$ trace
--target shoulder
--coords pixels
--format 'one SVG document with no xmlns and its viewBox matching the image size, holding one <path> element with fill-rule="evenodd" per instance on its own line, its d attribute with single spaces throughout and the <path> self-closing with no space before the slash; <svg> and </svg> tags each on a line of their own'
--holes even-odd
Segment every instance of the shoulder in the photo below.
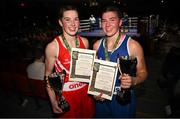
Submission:
<svg viewBox="0 0 180 119">
<path fill-rule="evenodd" d="M 98 49 L 102 40 L 103 39 L 99 39 L 98 41 L 97 39 L 93 45 L 93 49 L 96 50 Z"/>
<path fill-rule="evenodd" d="M 34 63 L 32 63 L 28 65 L 26 69 L 27 72 L 30 72 L 34 66 L 33 67 Z"/>
<path fill-rule="evenodd" d="M 139 42 L 135 40 L 130 37 L 128 45 L 129 45 L 129 49 L 131 54 L 142 53 L 143 51 L 143 49 Z"/>
<path fill-rule="evenodd" d="M 54 40 L 47 44 L 46 49 L 52 50 L 56 49 L 57 45 L 57 42 L 54 38 Z"/>
<path fill-rule="evenodd" d="M 88 42 L 88 39 L 84 37 L 80 36 L 80 38 L 81 38 L 83 42 Z"/>
<path fill-rule="evenodd" d="M 134 47 L 132 48 L 137 47 L 141 47 L 140 43 L 134 39 L 133 40 L 130 36 L 129 39 L 129 43 L 130 47 Z"/>
<path fill-rule="evenodd" d="M 57 42 L 55 38 L 54 40 L 47 44 L 45 51 L 46 55 L 49 54 L 55 54 L 57 49 Z"/>
<path fill-rule="evenodd" d="M 89 46 L 89 42 L 87 38 L 80 36 L 80 37 L 86 48 L 90 47 Z"/>
</svg>

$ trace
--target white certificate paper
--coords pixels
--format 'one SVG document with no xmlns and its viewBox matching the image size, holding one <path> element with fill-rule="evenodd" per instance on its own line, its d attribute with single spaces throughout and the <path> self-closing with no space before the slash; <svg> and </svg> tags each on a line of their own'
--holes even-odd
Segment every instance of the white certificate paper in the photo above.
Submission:
<svg viewBox="0 0 180 119">
<path fill-rule="evenodd" d="M 96 59 L 94 60 L 93 69 L 93 73 L 90 79 L 90 81 L 88 89 L 88 94 L 96 95 L 96 96 L 100 94 L 102 91 L 103 95 L 100 97 L 106 98 L 104 99 L 112 100 L 113 93 L 116 79 L 117 75 L 118 68 L 117 67 L 117 63 L 113 62 L 107 61 Z"/>
<path fill-rule="evenodd" d="M 85 49 L 77 48 L 72 48 L 71 51 L 71 58 L 70 69 L 69 80 L 72 81 L 76 81 L 89 83 L 91 75 L 92 75 L 93 62 L 94 62 L 96 54 L 96 51 L 94 50 Z"/>
</svg>

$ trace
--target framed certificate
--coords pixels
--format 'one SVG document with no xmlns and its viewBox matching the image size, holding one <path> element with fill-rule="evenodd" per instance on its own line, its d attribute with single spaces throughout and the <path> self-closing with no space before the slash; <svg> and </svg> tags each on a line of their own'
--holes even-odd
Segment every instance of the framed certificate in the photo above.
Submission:
<svg viewBox="0 0 180 119">
<path fill-rule="evenodd" d="M 93 69 L 93 73 L 91 77 L 88 89 L 88 94 L 96 95 L 96 96 L 100 94 L 101 92 L 103 93 L 102 97 L 109 100 L 112 100 L 113 93 L 116 79 L 117 75 L 118 68 L 117 67 L 117 63 L 113 62 L 112 62 L 96 59 L 94 61 Z"/>
<path fill-rule="evenodd" d="M 89 83 L 90 79 L 90 78 L 92 74 L 93 63 L 96 55 L 96 51 L 94 50 L 84 49 L 76 48 L 72 48 L 71 51 L 71 58 L 70 69 L 69 80 L 72 81 L 76 81 Z"/>
</svg>

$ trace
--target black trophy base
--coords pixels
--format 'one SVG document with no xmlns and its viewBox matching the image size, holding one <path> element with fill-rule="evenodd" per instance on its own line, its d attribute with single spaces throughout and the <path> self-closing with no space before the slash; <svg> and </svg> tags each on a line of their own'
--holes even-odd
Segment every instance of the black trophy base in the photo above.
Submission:
<svg viewBox="0 0 180 119">
<path fill-rule="evenodd" d="M 57 105 L 63 110 L 61 111 L 66 112 L 70 110 L 70 106 L 68 102 L 67 102 L 63 96 L 61 96 L 59 100 L 59 104 Z"/>
<path fill-rule="evenodd" d="M 116 99 L 121 105 L 125 105 L 130 103 L 131 99 L 131 90 L 129 89 L 122 89 L 118 91 L 117 92 Z"/>
</svg>

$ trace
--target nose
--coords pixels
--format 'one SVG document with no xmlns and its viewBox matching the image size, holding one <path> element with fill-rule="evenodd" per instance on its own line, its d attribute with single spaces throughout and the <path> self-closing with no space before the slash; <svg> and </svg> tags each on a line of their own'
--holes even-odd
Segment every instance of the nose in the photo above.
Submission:
<svg viewBox="0 0 180 119">
<path fill-rule="evenodd" d="M 107 21 L 105 26 L 110 26 L 110 21 Z"/>
<path fill-rule="evenodd" d="M 75 21 L 73 20 L 71 20 L 70 23 L 73 27 L 75 25 Z"/>
</svg>

